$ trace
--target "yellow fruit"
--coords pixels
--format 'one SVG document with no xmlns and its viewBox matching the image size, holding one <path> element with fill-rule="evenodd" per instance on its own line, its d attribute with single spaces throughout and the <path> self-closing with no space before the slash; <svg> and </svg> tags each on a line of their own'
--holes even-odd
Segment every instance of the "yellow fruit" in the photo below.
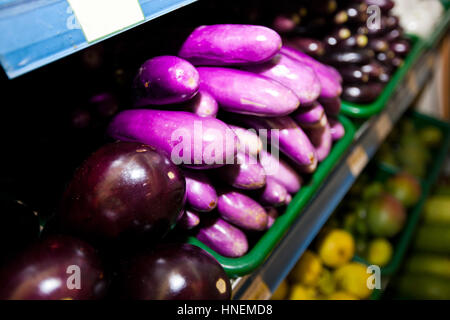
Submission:
<svg viewBox="0 0 450 320">
<path fill-rule="evenodd" d="M 277 289 L 273 294 L 271 298 L 273 300 L 284 300 L 286 297 L 288 293 L 289 288 L 288 284 L 286 280 L 283 280 L 280 284 Z"/>
<path fill-rule="evenodd" d="M 382 267 L 388 264 L 392 257 L 393 249 L 392 245 L 387 239 L 383 238 L 376 238 L 369 243 L 367 258 L 370 264 L 377 265 Z"/>
<path fill-rule="evenodd" d="M 328 296 L 328 300 L 358 300 L 358 298 L 344 291 L 338 291 Z"/>
<path fill-rule="evenodd" d="M 307 286 L 315 286 L 319 279 L 320 275 L 322 271 L 322 263 L 319 257 L 313 252 L 307 249 L 294 267 L 289 276 L 292 281 L 303 284 Z"/>
<path fill-rule="evenodd" d="M 352 235 L 348 232 L 342 229 L 333 229 L 325 235 L 319 244 L 318 253 L 323 263 L 328 267 L 335 268 L 343 265 L 350 261 L 353 258 L 355 250 L 355 243 Z"/>
<path fill-rule="evenodd" d="M 329 295 L 333 293 L 335 291 L 336 287 L 336 283 L 334 278 L 329 270 L 324 268 L 320 276 L 318 283 L 318 289 L 321 294 L 325 295 Z"/>
<path fill-rule="evenodd" d="M 317 297 L 317 293 L 315 289 L 311 287 L 309 287 L 299 284 L 294 284 L 291 289 L 290 295 L 289 296 L 289 300 L 315 300 Z"/>
<path fill-rule="evenodd" d="M 352 262 L 338 268 L 333 275 L 336 281 L 338 288 L 349 293 L 360 299 L 364 299 L 369 297 L 372 291 L 368 288 L 367 283 L 367 279 L 369 278 L 370 274 L 367 273 L 367 267 L 360 263 Z"/>
</svg>

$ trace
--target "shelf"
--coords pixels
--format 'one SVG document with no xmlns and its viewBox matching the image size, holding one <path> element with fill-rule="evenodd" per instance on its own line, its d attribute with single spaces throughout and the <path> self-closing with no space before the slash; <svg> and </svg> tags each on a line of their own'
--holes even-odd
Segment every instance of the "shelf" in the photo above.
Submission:
<svg viewBox="0 0 450 320">
<path fill-rule="evenodd" d="M 109 35 L 99 40 L 88 43 L 77 21 L 69 4 L 66 0 L 0 0 L 0 62 L 9 78 L 14 78 L 92 45 L 110 37 L 196 1 L 197 0 L 139 0 L 145 18 L 142 22 Z"/>
<path fill-rule="evenodd" d="M 411 104 L 431 74 L 433 65 L 436 58 L 436 51 L 428 48 L 416 61 L 396 89 L 383 112 L 361 124 L 357 132 L 352 146 L 327 178 L 315 196 L 305 208 L 300 216 L 260 268 L 253 273 L 244 277 L 236 279 L 233 283 L 233 299 L 268 299 L 281 282 L 287 275 L 304 252 L 341 201 L 356 179 L 385 139 L 397 121 Z"/>
</svg>

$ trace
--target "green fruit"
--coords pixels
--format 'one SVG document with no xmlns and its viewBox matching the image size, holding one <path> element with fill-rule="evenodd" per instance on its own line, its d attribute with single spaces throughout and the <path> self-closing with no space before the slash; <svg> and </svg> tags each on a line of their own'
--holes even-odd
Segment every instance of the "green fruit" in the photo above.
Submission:
<svg viewBox="0 0 450 320">
<path fill-rule="evenodd" d="M 320 276 L 318 284 L 318 289 L 321 294 L 325 295 L 329 295 L 335 292 L 336 288 L 336 282 L 332 274 L 329 270 L 324 268 Z"/>
<path fill-rule="evenodd" d="M 405 263 L 405 267 L 404 268 L 406 272 L 411 272 L 421 274 L 425 274 L 438 276 L 450 279 L 450 257 L 446 256 L 431 254 L 417 253 L 409 257 Z"/>
<path fill-rule="evenodd" d="M 427 275 L 422 275 L 411 273 L 406 273 L 399 278 L 396 282 L 396 287 L 397 294 L 400 298 L 413 299 L 443 299 L 447 300 L 450 299 L 450 280 L 439 277 Z"/>
<path fill-rule="evenodd" d="M 424 225 L 419 228 L 415 236 L 414 247 L 419 250 L 426 252 L 437 253 L 450 254 L 450 226 L 434 225 Z"/>
<path fill-rule="evenodd" d="M 389 194 L 383 194 L 373 199 L 370 203 L 367 216 L 367 223 L 371 234 L 378 237 L 391 237 L 397 234 L 404 226 L 406 219 L 406 214 L 405 209 L 401 203 L 395 198 Z"/>
<path fill-rule="evenodd" d="M 423 218 L 426 224 L 433 224 L 450 225 L 450 196 L 433 196 L 427 200 L 425 204 Z"/>
<path fill-rule="evenodd" d="M 374 197 L 378 196 L 383 193 L 384 187 L 382 183 L 378 181 L 377 181 L 369 184 L 364 190 L 362 194 L 362 199 L 365 200 L 369 200 Z"/>
<path fill-rule="evenodd" d="M 415 177 L 408 173 L 403 172 L 389 178 L 386 184 L 387 191 L 393 196 L 397 199 L 406 207 L 410 207 L 417 203 L 421 195 L 421 186 L 419 182 Z"/>
<path fill-rule="evenodd" d="M 438 147 L 440 144 L 442 140 L 443 136 L 442 132 L 436 127 L 432 126 L 428 126 L 423 128 L 419 131 L 419 136 L 421 140 L 426 146 L 431 148 Z"/>
<path fill-rule="evenodd" d="M 344 216 L 343 221 L 342 228 L 351 233 L 355 232 L 354 231 L 357 218 L 357 214 L 355 213 L 349 213 Z"/>
<path fill-rule="evenodd" d="M 355 224 L 355 230 L 358 235 L 364 236 L 368 234 L 369 232 L 369 230 L 366 219 L 358 218 L 357 217 Z"/>
</svg>

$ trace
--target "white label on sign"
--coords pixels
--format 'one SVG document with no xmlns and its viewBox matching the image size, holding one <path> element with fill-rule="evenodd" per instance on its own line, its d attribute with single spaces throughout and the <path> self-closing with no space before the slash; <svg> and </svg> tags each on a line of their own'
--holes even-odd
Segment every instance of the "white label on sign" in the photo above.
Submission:
<svg viewBox="0 0 450 320">
<path fill-rule="evenodd" d="M 138 0 L 68 0 L 68 1 L 74 12 L 78 21 L 80 24 L 88 42 L 94 41 L 133 25 L 144 20 L 144 16 Z"/>
</svg>

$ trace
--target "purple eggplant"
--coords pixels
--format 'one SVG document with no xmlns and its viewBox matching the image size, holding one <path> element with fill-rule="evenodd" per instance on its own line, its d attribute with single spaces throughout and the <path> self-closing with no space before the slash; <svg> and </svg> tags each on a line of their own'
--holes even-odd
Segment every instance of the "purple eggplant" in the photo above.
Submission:
<svg viewBox="0 0 450 320">
<path fill-rule="evenodd" d="M 273 21 L 272 26 L 275 31 L 282 33 L 291 32 L 300 21 L 300 17 L 299 16 L 294 14 L 294 15 L 289 16 L 285 15 L 277 15 Z"/>
<path fill-rule="evenodd" d="M 289 166 L 286 162 L 279 158 L 273 156 L 272 154 L 262 150 L 259 159 L 261 164 L 266 172 L 266 176 L 272 178 L 280 184 L 290 193 L 295 193 L 299 191 L 301 187 L 302 183 L 302 179 L 296 172 L 293 168 Z"/>
<path fill-rule="evenodd" d="M 196 65 L 215 65 L 219 66 L 230 65 L 238 65 L 264 62 L 269 60 L 278 52 L 281 47 L 282 42 L 280 37 L 275 31 L 263 26 L 230 24 L 222 24 L 218 25 L 201 26 L 196 28 L 188 37 L 183 44 L 179 52 L 179 56 L 190 61 Z"/>
<path fill-rule="evenodd" d="M 334 72 L 325 65 L 315 60 L 309 56 L 302 52 L 287 46 L 283 46 L 280 52 L 291 58 L 302 63 L 309 65 L 315 72 L 318 78 L 321 85 L 321 90 L 320 97 L 335 97 L 341 95 L 342 89 L 340 82 L 340 78 L 338 78 Z"/>
<path fill-rule="evenodd" d="M 200 224 L 200 217 L 199 213 L 189 209 L 186 209 L 183 213 L 180 219 L 177 223 L 177 227 L 178 226 L 185 230 L 189 230 L 194 228 Z"/>
<path fill-rule="evenodd" d="M 287 194 L 285 202 L 285 205 L 287 205 L 292 201 L 292 197 L 291 194 Z"/>
<path fill-rule="evenodd" d="M 229 125 L 229 126 L 237 136 L 239 140 L 239 152 L 255 156 L 263 149 L 263 145 L 261 140 L 254 129 L 247 129 L 233 125 Z"/>
<path fill-rule="evenodd" d="M 370 38 L 370 39 L 368 42 L 368 48 L 376 52 L 384 52 L 388 50 L 389 48 L 389 42 L 383 38 Z"/>
<path fill-rule="evenodd" d="M 391 42 L 398 39 L 402 37 L 404 33 L 402 28 L 400 27 L 394 29 L 389 31 L 389 32 L 384 35 L 384 38 L 389 42 Z"/>
<path fill-rule="evenodd" d="M 335 97 L 333 98 L 321 98 L 320 97 L 319 102 L 323 107 L 327 115 L 335 116 L 339 114 L 341 107 L 341 101 L 340 97 Z"/>
<path fill-rule="evenodd" d="M 276 208 L 270 207 L 266 207 L 268 208 L 265 208 L 267 212 L 268 216 L 268 220 L 267 229 L 268 229 L 274 224 L 276 219 L 278 218 L 278 212 Z"/>
<path fill-rule="evenodd" d="M 219 108 L 217 102 L 212 95 L 205 91 L 200 90 L 192 100 L 188 102 L 185 109 L 201 117 L 216 117 Z"/>
<path fill-rule="evenodd" d="M 266 77 L 278 82 L 282 84 L 293 91 L 299 99 L 301 104 L 310 104 L 318 98 L 321 92 L 321 84 L 314 70 L 309 66 L 303 63 L 301 63 L 283 54 L 279 54 L 270 61 L 258 66 L 249 66 L 245 68 L 247 70 Z"/>
<path fill-rule="evenodd" d="M 392 41 L 390 44 L 390 48 L 397 56 L 404 57 L 407 55 L 410 50 L 410 43 L 408 40 L 404 39 L 397 39 L 399 40 Z"/>
<path fill-rule="evenodd" d="M 236 113 L 263 116 L 282 116 L 290 113 L 297 109 L 300 103 L 294 92 L 277 82 L 267 78 L 250 72 L 228 68 L 206 67 L 199 67 L 198 70 L 200 74 L 200 87 L 213 95 L 220 105 L 223 110 Z"/>
<path fill-rule="evenodd" d="M 343 125 L 336 119 L 332 118 L 329 118 L 330 131 L 333 142 L 334 141 L 340 140 L 345 134 L 345 129 Z"/>
<path fill-rule="evenodd" d="M 269 78 L 282 84 L 293 91 L 299 99 L 301 104 L 309 104 L 316 100 L 320 94 L 321 90 L 320 82 L 313 69 L 307 65 L 294 60 L 283 54 L 279 54 L 270 61 L 263 64 L 251 66 L 245 66 L 244 69 L 259 75 Z"/>
<path fill-rule="evenodd" d="M 309 129 L 306 131 L 313 145 L 314 145 L 317 156 L 319 162 L 323 161 L 327 157 L 331 150 L 332 142 L 332 138 L 328 120 L 323 128 L 319 128 Z"/>
<path fill-rule="evenodd" d="M 259 231 L 264 230 L 267 226 L 267 214 L 262 206 L 257 202 L 248 196 L 236 191 L 226 191 L 221 193 L 218 201 L 217 210 L 223 219 L 237 226 L 247 230 L 255 230 Z"/>
<path fill-rule="evenodd" d="M 263 135 L 267 133 L 267 139 L 273 143 L 274 141 L 278 142 L 279 148 L 282 152 L 300 166 L 308 166 L 317 164 L 317 160 L 314 148 L 308 138 L 299 126 L 295 122 L 292 118 L 287 116 L 283 117 L 273 118 L 249 117 L 242 118 L 242 121 L 250 127 L 260 130 Z M 262 129 L 268 129 L 265 133 Z"/>
<path fill-rule="evenodd" d="M 368 6 L 373 5 L 374 5 L 380 8 L 383 12 L 387 12 L 391 10 L 394 6 L 395 5 L 394 1 L 390 0 L 364 0 L 364 4 L 365 2 Z"/>
<path fill-rule="evenodd" d="M 339 71 L 342 76 L 344 81 L 346 84 L 359 83 L 365 83 L 369 81 L 369 74 L 363 71 L 361 66 L 355 65 L 346 65 L 341 68 L 339 68 Z"/>
<path fill-rule="evenodd" d="M 374 82 L 370 82 L 366 84 L 346 86 L 345 85 L 344 90 L 342 97 L 347 101 L 358 103 L 370 103 L 377 99 L 377 98 L 381 93 L 383 89 L 383 85 L 379 83 Z"/>
<path fill-rule="evenodd" d="M 258 163 L 256 158 L 247 154 L 238 152 L 236 159 L 236 163 L 224 166 L 218 169 L 219 176 L 228 184 L 233 187 L 239 189 L 249 190 L 260 189 L 265 185 L 266 181 L 266 175 L 262 166 Z"/>
<path fill-rule="evenodd" d="M 217 205 L 218 197 L 216 191 L 207 175 L 203 172 L 198 171 L 193 171 L 185 170 L 184 174 L 186 181 L 186 200 L 189 205 L 195 210 L 202 212 L 208 212 L 214 209 Z"/>
<path fill-rule="evenodd" d="M 361 67 L 361 70 L 369 75 L 369 80 L 372 81 L 377 81 L 385 83 L 389 81 L 390 80 L 389 69 L 375 59 L 371 59 L 373 60 L 369 63 Z"/>
<path fill-rule="evenodd" d="M 323 42 L 316 39 L 300 37 L 294 37 L 287 39 L 282 42 L 289 46 L 301 51 L 313 57 L 319 57 L 324 55 L 325 53 L 325 48 Z"/>
<path fill-rule="evenodd" d="M 334 51 L 330 52 L 324 57 L 324 61 L 327 63 L 337 67 L 341 67 L 353 64 L 357 64 L 361 65 L 369 63 L 371 58 L 373 57 L 373 53 L 371 50 L 361 49 L 356 49 L 351 51 Z"/>
<path fill-rule="evenodd" d="M 134 82 L 137 98 L 134 106 L 157 105 L 163 105 L 183 102 L 189 100 L 197 93 L 199 86 L 199 74 L 192 64 L 180 58 L 173 56 L 160 56 L 148 60 L 141 66 Z"/>
<path fill-rule="evenodd" d="M 220 218 L 216 218 L 210 220 L 202 226 L 196 235 L 197 239 L 218 253 L 226 257 L 234 258 L 243 256 L 248 250 L 248 241 L 246 235 L 239 229 Z"/>
<path fill-rule="evenodd" d="M 338 41 L 335 38 L 331 37 L 327 37 L 325 40 L 327 45 L 327 49 L 330 50 L 351 50 L 360 48 L 364 48 L 366 47 L 368 43 L 368 39 L 366 35 L 356 34 L 357 35 L 352 35 L 344 40 Z"/>
<path fill-rule="evenodd" d="M 311 106 L 306 108 L 298 109 L 292 116 L 292 117 L 300 126 L 304 127 L 313 127 L 317 125 L 320 121 L 324 115 L 325 113 L 324 109 L 320 103 L 316 102 Z"/>
<path fill-rule="evenodd" d="M 160 149 L 170 156 L 171 160 L 176 164 L 188 165 L 193 168 L 218 167 L 226 163 L 233 163 L 238 147 L 238 138 L 226 124 L 214 118 L 200 117 L 190 112 L 150 110 L 127 110 L 118 114 L 111 123 L 108 130 L 109 135 L 116 139 L 127 141 L 139 141 Z"/>
<path fill-rule="evenodd" d="M 263 189 L 259 192 L 258 197 L 258 202 L 264 205 L 276 207 L 280 206 L 285 204 L 287 194 L 288 194 L 287 190 L 272 177 L 270 175 L 266 180 L 266 184 Z"/>
</svg>

